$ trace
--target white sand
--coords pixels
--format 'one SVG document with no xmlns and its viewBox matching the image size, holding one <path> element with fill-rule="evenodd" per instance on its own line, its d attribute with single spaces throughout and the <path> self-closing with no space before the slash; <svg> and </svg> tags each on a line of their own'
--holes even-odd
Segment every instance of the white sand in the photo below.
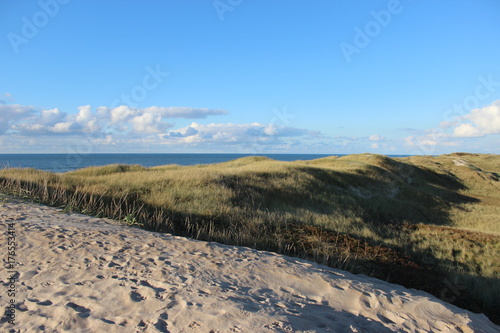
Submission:
<svg viewBox="0 0 500 333">
<path fill-rule="evenodd" d="M 14 332 L 344 332 L 500 332 L 499 327 L 493 324 L 483 315 L 475 314 L 443 302 L 429 294 L 297 259 L 251 249 L 198 241 L 121 226 L 112 221 L 75 214 L 67 214 L 57 209 L 10 199 L 0 206 L 0 219 L 3 232 L 7 230 L 7 223 L 14 223 L 18 245 L 16 252 L 18 278 L 15 301 L 22 304 L 16 312 L 16 326 L 4 321 L 0 325 L 0 332 Z M 7 271 L 2 269 L 1 279 L 3 284 L 1 304 L 4 309 L 9 301 L 7 290 L 9 284 Z M 5 254 L 7 235 L 2 232 L 1 244 Z"/>
</svg>

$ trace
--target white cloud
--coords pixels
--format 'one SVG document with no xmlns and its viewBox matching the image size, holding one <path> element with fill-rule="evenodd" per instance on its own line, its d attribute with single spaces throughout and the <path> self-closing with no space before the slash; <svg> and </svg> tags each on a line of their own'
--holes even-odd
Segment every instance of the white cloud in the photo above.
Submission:
<svg viewBox="0 0 500 333">
<path fill-rule="evenodd" d="M 41 110 L 30 106 L 16 105 L 0 105 L 0 135 L 9 130 L 24 136 L 37 135 L 64 134 L 99 133 L 105 135 L 110 132 L 114 132 L 134 134 L 154 134 L 163 133 L 173 125 L 165 120 L 171 118 L 205 118 L 211 115 L 219 115 L 228 114 L 225 110 L 202 108 L 178 107 L 160 107 L 154 106 L 146 108 L 135 108 L 124 105 L 113 108 L 102 106 L 93 111 L 91 105 L 80 106 L 75 114 L 66 114 L 57 108 L 46 110 Z"/>
<path fill-rule="evenodd" d="M 452 120 L 454 121 L 444 121 L 440 123 L 439 122 L 439 127 L 445 129 L 452 127 L 457 125 L 458 121 L 456 120 Z"/>
<path fill-rule="evenodd" d="M 169 118 L 199 119 L 204 118 L 211 115 L 225 115 L 229 113 L 226 110 L 218 109 L 201 108 L 181 107 L 161 107 L 154 106 L 143 109 L 143 113 L 153 113 L 161 115 L 162 117 Z"/>
<path fill-rule="evenodd" d="M 93 113 L 90 105 L 85 105 L 87 106 L 82 106 L 78 107 L 79 111 L 74 120 L 74 122 L 78 124 L 81 131 L 87 133 L 94 133 L 99 131 L 100 129 L 99 121 L 95 114 Z M 78 126 L 73 125 L 73 129 Z"/>
<path fill-rule="evenodd" d="M 124 105 L 111 109 L 110 113 L 111 117 L 111 122 L 116 124 L 117 123 L 122 123 L 127 121 L 134 116 L 138 114 L 138 109 L 129 107 Z"/>
<path fill-rule="evenodd" d="M 456 127 L 453 132 L 454 136 L 459 137 L 476 137 L 481 136 L 484 134 L 476 127 L 475 127 L 469 123 L 463 123 Z"/>
<path fill-rule="evenodd" d="M 425 134 L 417 136 L 409 136 L 403 139 L 405 146 L 410 147 L 413 151 L 409 152 L 412 154 L 425 155 L 432 155 L 437 153 L 443 147 L 456 147 L 461 144 L 457 140 L 450 135 L 446 133 L 441 129 L 431 129 L 433 130 L 428 130 Z"/>
<path fill-rule="evenodd" d="M 101 106 L 96 108 L 96 117 L 100 118 L 101 119 L 108 119 L 111 117 L 110 110 L 111 112 L 111 108 L 103 106 Z"/>
<path fill-rule="evenodd" d="M 56 123 L 62 120 L 66 115 L 65 113 L 61 112 L 58 108 L 54 108 L 54 109 L 47 110 L 43 110 L 42 109 L 40 118 L 38 119 L 38 123 L 40 124 L 47 125 L 51 125 Z"/>
<path fill-rule="evenodd" d="M 90 104 L 85 106 L 81 106 L 77 108 L 80 110 L 76 117 L 76 121 L 80 123 L 85 123 L 92 120 L 94 118 Z"/>
<path fill-rule="evenodd" d="M 17 104 L 11 105 L 6 105 L 0 104 L 0 136 L 6 132 L 11 128 L 13 124 L 26 118 L 30 116 L 35 113 L 35 108 L 31 106 L 25 106 Z"/>
<path fill-rule="evenodd" d="M 317 144 L 317 140 L 327 138 L 319 132 L 295 127 L 256 123 L 207 123 L 193 122 L 189 125 L 170 130 L 173 126 L 168 120 L 172 118 L 203 118 L 213 115 L 227 114 L 225 110 L 179 107 L 159 107 L 137 108 L 126 106 L 93 108 L 89 105 L 80 106 L 74 113 L 66 113 L 57 108 L 43 109 L 19 105 L 0 105 L 1 116 L 8 120 L 3 120 L 3 132 L 10 143 L 16 140 L 32 147 L 36 145 L 62 150 L 72 142 L 82 143 L 114 149 L 123 149 L 138 151 L 146 149 L 157 150 L 164 149 L 167 144 L 170 150 L 181 150 L 188 151 L 192 149 L 242 151 L 248 148 L 254 152 L 296 150 L 308 151 L 304 144 Z"/>
<path fill-rule="evenodd" d="M 439 152 L 443 153 L 443 148 L 450 152 L 449 148 L 456 149 L 457 146 L 462 150 L 472 149 L 477 151 L 478 147 L 473 145 L 470 138 L 478 138 L 500 133 L 500 99 L 490 105 L 482 108 L 473 109 L 470 113 L 464 116 L 456 117 L 449 121 L 441 122 L 437 128 L 416 132 L 415 135 L 409 136 L 404 139 L 405 146 L 410 147 L 415 150 L 411 153 L 426 154 L 435 154 Z"/>
<path fill-rule="evenodd" d="M 10 105 L 0 105 L 0 114 L 4 117 L 6 117 L 18 115 L 25 115 L 33 113 L 36 109 L 32 106 L 26 106 L 17 104 L 14 104 Z"/>
<path fill-rule="evenodd" d="M 135 116 L 140 116 L 146 114 L 152 114 L 159 115 L 163 118 L 173 118 L 196 119 L 206 118 L 207 116 L 214 115 L 225 115 L 229 113 L 226 110 L 202 108 L 180 107 L 163 107 L 153 106 L 145 108 L 138 108 L 122 105 L 112 109 L 108 109 L 103 107 L 97 109 L 101 114 L 105 114 L 109 112 L 111 116 L 111 122 L 116 123 L 126 121 Z"/>
<path fill-rule="evenodd" d="M 54 125 L 54 126 L 49 129 L 49 131 L 56 133 L 69 133 L 73 124 L 70 122 L 61 122 Z"/>
<path fill-rule="evenodd" d="M 468 115 L 461 117 L 462 123 L 453 129 L 453 135 L 457 137 L 476 137 L 494 134 L 500 134 L 500 100 L 497 100 L 490 105 L 485 107 L 472 110 Z"/>
<path fill-rule="evenodd" d="M 99 130 L 98 120 L 93 114 L 90 106 L 81 106 L 78 113 L 73 115 L 68 115 L 57 108 L 46 110 L 42 110 L 30 113 L 30 116 L 25 117 L 12 122 L 10 128 L 19 134 L 28 136 L 31 135 L 69 134 L 86 133 L 91 133 Z"/>
<path fill-rule="evenodd" d="M 165 144 L 215 144 L 228 145 L 255 144 L 275 146 L 280 144 L 284 144 L 289 138 L 296 137 L 309 138 L 319 133 L 303 129 L 288 127 L 280 127 L 273 125 L 266 125 L 258 123 L 243 124 L 227 123 L 213 123 L 204 125 L 194 122 L 188 126 L 175 130 L 170 131 L 166 134 L 162 136 Z"/>
<path fill-rule="evenodd" d="M 132 123 L 134 133 L 139 134 L 152 134 L 165 132 L 164 131 L 172 125 L 162 121 L 162 117 L 158 114 L 149 113 L 145 113 L 138 116 L 136 116 L 130 120 L 131 125 Z"/>
<path fill-rule="evenodd" d="M 379 134 L 373 134 L 375 135 L 371 135 L 369 138 L 370 141 L 376 141 L 374 142 L 381 141 L 386 141 L 387 139 L 386 137 L 378 135 Z"/>
<path fill-rule="evenodd" d="M 269 126 L 265 126 L 264 130 L 263 128 L 263 133 L 266 135 L 274 135 L 278 134 L 278 129 L 272 124 L 267 125 Z"/>
</svg>

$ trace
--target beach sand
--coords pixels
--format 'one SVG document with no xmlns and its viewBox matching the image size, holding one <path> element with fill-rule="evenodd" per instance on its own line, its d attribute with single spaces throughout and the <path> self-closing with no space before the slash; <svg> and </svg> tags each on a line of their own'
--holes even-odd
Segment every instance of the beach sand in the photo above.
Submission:
<svg viewBox="0 0 500 333">
<path fill-rule="evenodd" d="M 9 332 L 371 332 L 500 332 L 499 328 L 481 314 L 475 314 L 446 303 L 426 293 L 298 259 L 252 249 L 199 241 L 124 226 L 114 221 L 77 214 L 68 214 L 58 209 L 8 198 L 0 206 L 0 221 L 3 229 L 0 243 L 5 263 L 7 259 L 7 231 L 10 225 L 16 236 L 15 262 L 14 271 L 18 272 L 13 287 L 9 281 L 9 269 L 2 268 L 2 308 L 7 308 L 0 324 L 0 331 Z M 8 304 L 11 300 L 17 304 L 14 325 L 10 323 Z M 10 298 L 7 291 L 12 286 L 16 296 Z"/>
</svg>

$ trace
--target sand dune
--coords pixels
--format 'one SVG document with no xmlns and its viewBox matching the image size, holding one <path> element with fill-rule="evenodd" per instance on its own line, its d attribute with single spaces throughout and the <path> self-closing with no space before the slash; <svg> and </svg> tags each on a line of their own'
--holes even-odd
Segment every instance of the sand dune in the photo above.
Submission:
<svg viewBox="0 0 500 333">
<path fill-rule="evenodd" d="M 198 241 L 121 226 L 114 221 L 75 214 L 68 214 L 54 208 L 8 199 L 0 208 L 0 219 L 3 231 L 7 231 L 8 225 L 14 226 L 17 244 L 16 255 L 15 297 L 8 297 L 7 290 L 10 286 L 8 270 L 4 269 L 0 278 L 3 285 L 1 306 L 6 309 L 11 299 L 16 302 L 15 325 L 10 324 L 8 308 L 0 324 L 1 332 L 285 332 L 500 332 L 499 327 L 490 322 L 484 315 L 472 313 L 441 301 L 429 294 L 297 259 L 251 249 Z M 7 247 L 7 233 L 0 242 L 5 254 Z"/>
</svg>

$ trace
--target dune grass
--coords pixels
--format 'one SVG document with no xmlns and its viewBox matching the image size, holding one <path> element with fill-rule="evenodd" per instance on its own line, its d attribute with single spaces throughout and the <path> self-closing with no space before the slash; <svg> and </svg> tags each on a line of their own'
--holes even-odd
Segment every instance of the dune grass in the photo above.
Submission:
<svg viewBox="0 0 500 333">
<path fill-rule="evenodd" d="M 247 157 L 219 164 L 186 166 L 170 165 L 148 168 L 137 165 L 114 165 L 86 168 L 62 174 L 54 174 L 33 169 L 5 169 L 0 171 L 0 190 L 27 197 L 70 210 L 119 219 L 128 224 L 190 237 L 258 248 L 303 257 L 336 267 L 385 279 L 411 287 L 424 289 L 446 300 L 476 311 L 484 311 L 497 322 L 500 302 L 494 295 L 500 295 L 500 155 L 457 154 L 393 159 L 380 155 L 361 154 L 338 157 L 334 156 L 311 161 L 281 162 L 262 157 Z M 460 287 L 453 297 L 448 297 L 446 291 L 450 283 Z"/>
</svg>

